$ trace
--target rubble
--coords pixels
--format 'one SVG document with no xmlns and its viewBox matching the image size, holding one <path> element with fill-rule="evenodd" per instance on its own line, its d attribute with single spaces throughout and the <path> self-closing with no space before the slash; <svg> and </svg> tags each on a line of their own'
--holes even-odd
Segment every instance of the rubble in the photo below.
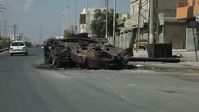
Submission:
<svg viewBox="0 0 199 112">
<path fill-rule="evenodd" d="M 79 34 L 75 36 L 70 38 L 64 39 L 50 39 L 44 42 L 44 63 L 53 65 L 56 67 L 65 67 L 63 68 L 71 67 L 75 67 L 91 69 L 104 69 L 117 68 L 119 69 L 125 66 L 128 62 L 126 57 L 127 55 L 126 51 L 120 48 L 114 47 L 110 45 L 109 45 L 105 43 L 107 42 L 102 39 L 94 38 L 90 38 L 85 34 Z"/>
</svg>

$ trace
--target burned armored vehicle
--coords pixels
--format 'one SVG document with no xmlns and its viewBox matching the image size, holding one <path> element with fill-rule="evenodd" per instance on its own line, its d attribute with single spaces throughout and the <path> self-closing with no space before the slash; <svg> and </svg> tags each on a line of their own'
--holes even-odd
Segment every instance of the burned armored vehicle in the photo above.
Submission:
<svg viewBox="0 0 199 112">
<path fill-rule="evenodd" d="M 71 67 L 75 67 L 93 69 L 102 69 L 115 68 L 119 67 L 120 68 L 126 64 L 127 62 L 125 58 L 125 53 L 123 49 L 115 47 L 105 44 L 103 40 L 101 39 L 91 38 L 86 35 L 88 34 L 79 34 L 72 37 L 65 39 L 50 39 L 44 42 L 44 63 L 47 64 L 51 64 L 55 66 L 56 67 L 66 67 L 64 68 Z"/>
</svg>

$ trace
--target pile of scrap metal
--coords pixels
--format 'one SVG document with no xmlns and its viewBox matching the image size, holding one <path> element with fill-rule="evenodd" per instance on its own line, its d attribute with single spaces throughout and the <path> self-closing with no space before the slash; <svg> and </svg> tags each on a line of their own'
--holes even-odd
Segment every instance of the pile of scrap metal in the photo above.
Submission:
<svg viewBox="0 0 199 112">
<path fill-rule="evenodd" d="M 123 67 L 127 64 L 127 61 L 125 57 L 126 55 L 125 50 L 124 50 L 120 48 L 114 47 L 110 45 L 107 45 L 103 39 L 90 38 L 85 34 L 79 34 L 75 36 L 70 38 L 64 39 L 50 39 L 44 42 L 44 56 L 45 64 L 51 64 L 55 66 L 56 67 L 65 67 L 63 68 L 71 67 L 75 67 L 93 69 L 108 69 L 112 68 L 119 69 Z"/>
</svg>

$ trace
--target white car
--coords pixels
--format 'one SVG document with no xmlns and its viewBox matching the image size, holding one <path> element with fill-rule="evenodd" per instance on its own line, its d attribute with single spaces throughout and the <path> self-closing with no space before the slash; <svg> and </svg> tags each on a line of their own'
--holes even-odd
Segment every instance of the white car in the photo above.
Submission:
<svg viewBox="0 0 199 112">
<path fill-rule="evenodd" d="M 24 41 L 13 41 L 10 46 L 10 50 L 9 53 L 10 51 L 10 56 L 13 56 L 15 54 L 19 54 L 28 55 L 28 49 Z"/>
</svg>

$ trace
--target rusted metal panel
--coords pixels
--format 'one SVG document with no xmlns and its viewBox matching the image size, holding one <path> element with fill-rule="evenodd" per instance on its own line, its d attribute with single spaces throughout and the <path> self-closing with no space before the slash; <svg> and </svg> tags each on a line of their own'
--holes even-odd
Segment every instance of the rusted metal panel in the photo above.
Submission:
<svg viewBox="0 0 199 112">
<path fill-rule="evenodd" d="M 99 69 L 106 69 L 114 67 L 121 67 L 122 64 L 126 64 L 127 63 L 124 58 L 125 53 L 123 49 L 104 44 L 106 42 L 102 39 L 94 38 L 89 38 L 84 35 L 86 34 L 82 35 L 77 35 L 73 37 L 66 39 L 58 39 L 60 40 L 54 39 L 50 39 L 45 42 L 44 47 L 44 51 L 45 63 L 48 64 L 52 64 L 58 67 L 66 67 L 76 65 L 74 66 L 84 68 Z"/>
</svg>

